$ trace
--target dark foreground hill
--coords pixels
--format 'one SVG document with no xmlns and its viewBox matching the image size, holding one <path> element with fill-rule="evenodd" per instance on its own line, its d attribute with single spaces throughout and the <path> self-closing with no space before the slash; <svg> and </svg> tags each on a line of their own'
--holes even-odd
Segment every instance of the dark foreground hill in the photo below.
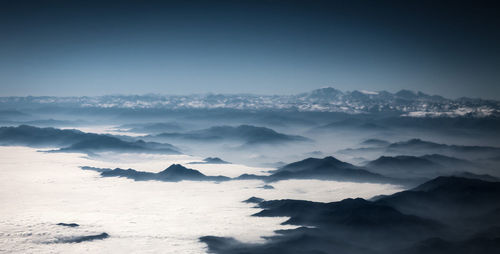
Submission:
<svg viewBox="0 0 500 254">
<path fill-rule="evenodd" d="M 232 238 L 208 236 L 199 239 L 206 244 L 211 252 L 220 254 L 233 253 L 259 254 L 270 253 L 337 253 L 350 254 L 373 253 L 441 253 L 448 254 L 497 253 L 500 249 L 500 222 L 498 213 L 500 209 L 500 183 L 456 177 L 439 177 L 410 190 L 401 192 L 372 201 L 360 199 L 348 199 L 337 202 L 325 203 L 295 200 L 283 200 L 263 201 L 257 198 L 251 199 L 263 210 L 253 216 L 269 217 L 284 216 L 290 218 L 283 223 L 302 226 L 296 229 L 277 231 L 277 236 L 268 237 L 264 244 L 249 244 L 240 242 Z"/>
</svg>

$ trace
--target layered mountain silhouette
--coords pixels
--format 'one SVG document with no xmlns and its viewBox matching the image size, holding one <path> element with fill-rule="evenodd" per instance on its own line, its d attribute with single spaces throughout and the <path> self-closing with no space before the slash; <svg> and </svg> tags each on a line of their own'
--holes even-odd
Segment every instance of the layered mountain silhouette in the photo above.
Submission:
<svg viewBox="0 0 500 254">
<path fill-rule="evenodd" d="M 424 154 L 439 154 L 451 156 L 463 156 L 475 158 L 478 158 L 496 155 L 500 154 L 500 148 L 495 147 L 481 146 L 450 145 L 436 143 L 419 139 L 412 139 L 407 141 L 393 143 L 386 147 L 386 150 L 389 152 L 405 154 L 426 153 Z"/>
<path fill-rule="evenodd" d="M 98 168 L 85 166 L 81 169 L 87 170 L 91 170 L 99 172 L 102 177 L 122 177 L 134 180 L 135 181 L 148 181 L 153 180 L 157 181 L 176 182 L 185 180 L 194 181 L 226 181 L 231 179 L 224 176 L 207 176 L 200 172 L 196 170 L 187 168 L 179 164 L 173 164 L 161 172 L 155 173 L 142 171 L 138 171 L 133 169 L 123 169 L 117 168 L 113 169 L 105 168 Z"/>
<path fill-rule="evenodd" d="M 263 210 L 254 215 L 268 217 L 290 217 L 284 224 L 299 225 L 296 229 L 275 231 L 278 235 L 266 238 L 265 244 L 249 244 L 240 242 L 232 238 L 208 236 L 199 239 L 206 244 L 211 252 L 220 254 L 231 253 L 245 253 L 249 254 L 266 253 L 342 253 L 346 254 L 375 253 L 487 253 L 497 253 L 500 246 L 500 221 L 497 214 L 500 209 L 500 183 L 456 177 L 439 177 L 410 190 L 383 197 L 373 201 L 358 199 L 347 199 L 337 202 L 325 203 L 296 200 L 279 200 L 265 201 L 254 197 L 244 202 L 256 203 Z"/>
<path fill-rule="evenodd" d="M 442 175 L 447 175 L 462 174 L 468 171 L 476 172 L 481 170 L 481 165 L 465 160 L 447 156 L 436 154 L 431 155 L 417 156 L 409 156 L 405 155 L 395 156 L 382 156 L 375 160 L 368 162 L 365 167 L 374 172 L 376 172 L 387 176 L 399 178 L 433 178 Z M 468 174 L 472 177 L 472 172 Z"/>
<path fill-rule="evenodd" d="M 173 154 L 179 154 L 177 148 L 172 145 L 164 143 L 148 142 L 141 140 L 124 140 L 115 136 L 81 132 L 82 131 L 71 129 L 41 128 L 25 125 L 21 125 L 17 127 L 0 127 L 0 145 L 21 145 L 33 147 L 62 147 L 52 152 L 80 152 L 91 153 L 108 151 L 123 152 L 158 153 Z"/>
<path fill-rule="evenodd" d="M 272 171 L 270 175 L 264 175 L 244 174 L 234 178 L 219 176 L 206 176 L 196 170 L 186 168 L 178 164 L 174 164 L 162 172 L 156 173 L 137 171 L 133 169 L 120 169 L 98 168 L 85 166 L 81 169 L 97 171 L 104 177 L 124 177 L 140 181 L 154 180 L 165 181 L 196 180 L 224 181 L 227 180 L 261 180 L 267 182 L 272 182 L 293 179 L 309 179 L 328 180 L 358 182 L 388 183 L 397 184 L 415 184 L 415 179 L 392 178 L 379 174 L 373 173 L 360 167 L 338 160 L 330 156 L 322 159 L 314 158 L 310 158 L 297 162 L 289 164 L 276 170 Z M 265 185 L 261 188 L 269 189 L 274 188 L 269 185 Z"/>
<path fill-rule="evenodd" d="M 212 141 L 229 140 L 242 141 L 246 145 L 271 144 L 277 144 L 289 142 L 309 141 L 309 139 L 301 136 L 284 134 L 265 127 L 258 127 L 250 125 L 241 125 L 239 126 L 216 126 L 205 129 L 183 133 L 162 133 L 157 135 L 156 137 L 173 139 L 171 138 L 177 138 L 198 141 Z"/>
<path fill-rule="evenodd" d="M 487 159 L 500 156 L 500 147 L 482 146 L 454 145 L 443 144 L 417 139 L 410 139 L 410 140 L 384 144 L 380 142 L 375 146 L 371 144 L 362 143 L 363 147 L 359 148 L 351 148 L 338 151 L 345 154 L 360 155 L 369 152 L 375 152 L 380 154 L 393 155 L 403 155 L 416 156 L 433 155 L 435 158 L 430 157 L 426 159 L 443 162 L 444 158 L 438 158 L 439 154 L 448 157 L 454 157 L 465 158 L 469 160 Z"/>
<path fill-rule="evenodd" d="M 273 172 L 273 174 L 269 177 L 274 180 L 287 179 L 323 179 L 345 181 L 368 182 L 389 182 L 393 180 L 387 177 L 368 171 L 364 169 L 342 161 L 330 156 L 321 159 L 315 158 L 310 158 L 286 165 Z"/>
<path fill-rule="evenodd" d="M 476 174 L 471 172 L 458 170 L 472 164 L 467 161 L 439 155 L 427 155 L 419 157 L 410 156 L 382 157 L 368 163 L 363 167 L 356 166 L 339 160 L 331 156 L 320 158 L 308 158 L 297 162 L 291 163 L 272 171 L 267 175 L 243 174 L 234 178 L 219 176 L 205 176 L 196 170 L 188 169 L 180 165 L 175 164 L 160 173 L 143 172 L 130 169 L 108 169 L 88 167 L 82 168 L 101 172 L 102 177 L 115 176 L 145 181 L 149 180 L 177 181 L 177 178 L 165 173 L 179 170 L 180 180 L 212 180 L 216 181 L 233 180 L 261 180 L 265 182 L 273 182 L 294 179 L 311 179 L 355 182 L 384 183 L 401 185 L 411 187 L 428 180 L 438 175 L 459 176 L 467 178 L 494 182 L 500 179 L 487 174 Z M 210 157 L 201 162 L 192 162 L 188 164 L 223 164 L 228 163 L 218 158 Z M 463 162 L 466 166 L 456 168 L 452 166 Z M 268 190 L 273 186 L 263 185 Z"/>
</svg>

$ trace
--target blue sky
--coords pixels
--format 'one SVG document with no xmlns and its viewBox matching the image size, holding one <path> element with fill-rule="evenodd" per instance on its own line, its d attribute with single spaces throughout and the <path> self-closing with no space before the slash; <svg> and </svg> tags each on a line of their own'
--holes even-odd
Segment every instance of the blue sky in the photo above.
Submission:
<svg viewBox="0 0 500 254">
<path fill-rule="evenodd" d="M 0 5 L 0 94 L 5 95 L 97 95 L 114 93 L 131 94 L 157 93 L 170 94 L 183 94 L 208 92 L 231 93 L 291 94 L 331 85 L 342 90 L 381 90 L 396 91 L 402 89 L 420 90 L 429 93 L 453 97 L 467 96 L 500 99 L 500 49 L 499 14 L 494 2 L 473 1 L 465 3 L 422 1 L 84 1 L 11 1 Z"/>
</svg>

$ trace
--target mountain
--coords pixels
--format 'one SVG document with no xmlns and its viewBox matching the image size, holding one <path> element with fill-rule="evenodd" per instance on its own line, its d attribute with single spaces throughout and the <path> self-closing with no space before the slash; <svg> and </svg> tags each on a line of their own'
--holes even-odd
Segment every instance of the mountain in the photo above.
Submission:
<svg viewBox="0 0 500 254">
<path fill-rule="evenodd" d="M 309 158 L 296 162 L 288 164 L 276 170 L 270 171 L 271 175 L 262 175 L 244 174 L 234 179 L 243 180 L 262 180 L 267 182 L 271 182 L 292 179 L 308 179 L 329 180 L 338 181 L 361 182 L 386 183 L 399 184 L 405 185 L 414 184 L 415 179 L 395 178 L 388 177 L 383 175 L 371 172 L 362 167 L 358 167 L 348 163 L 339 160 L 331 156 L 323 158 Z"/>
<path fill-rule="evenodd" d="M 390 178 L 362 169 L 351 164 L 340 161 L 332 157 L 326 157 L 322 159 L 310 158 L 297 162 L 289 164 L 277 170 L 273 171 L 271 175 L 262 175 L 244 174 L 235 178 L 231 178 L 222 176 L 206 176 L 196 170 L 186 168 L 178 164 L 174 164 L 162 172 L 156 173 L 137 171 L 133 169 L 122 169 L 118 168 L 114 169 L 98 168 L 85 166 L 81 169 L 100 172 L 102 177 L 124 177 L 139 181 L 155 180 L 164 181 L 197 180 L 211 180 L 215 181 L 238 180 L 260 180 L 269 182 L 292 179 L 313 179 L 343 181 L 405 184 L 409 184 L 414 182 L 403 179 Z M 265 186 L 262 188 L 272 188 L 272 186 Z"/>
<path fill-rule="evenodd" d="M 447 222 L 456 220 L 462 222 L 466 219 L 482 215 L 488 211 L 500 208 L 500 183 L 460 177 L 439 177 L 418 186 L 414 189 L 398 193 L 379 199 L 377 203 L 391 206 L 406 214 L 411 214 L 426 218 L 434 218 Z"/>
<path fill-rule="evenodd" d="M 207 245 L 210 252 L 221 254 L 232 253 L 260 254 L 269 253 L 289 253 L 293 254 L 334 253 L 352 254 L 371 253 L 427 253 L 462 254 L 481 253 L 492 254 L 498 252 L 500 233 L 500 221 L 497 216 L 500 209 L 500 183 L 455 177 L 439 177 L 412 189 L 384 197 L 376 201 L 369 201 L 361 199 L 346 199 L 341 201 L 326 203 L 297 200 L 277 200 L 265 201 L 257 198 L 249 199 L 263 210 L 253 216 L 274 217 L 290 217 L 284 224 L 290 224 L 300 226 L 294 229 L 276 231 L 277 235 L 266 238 L 266 242 L 259 244 L 243 243 L 232 238 L 208 236 L 199 239 Z M 469 209 L 475 206 L 475 210 Z"/>
<path fill-rule="evenodd" d="M 185 180 L 194 181 L 223 181 L 230 180 L 230 178 L 222 176 L 207 176 L 196 170 L 187 168 L 179 164 L 173 164 L 166 169 L 160 172 L 156 173 L 140 171 L 137 171 L 133 169 L 122 169 L 118 168 L 114 169 L 99 168 L 89 167 L 82 167 L 82 169 L 87 170 L 91 170 L 99 172 L 102 177 L 122 177 L 135 180 L 136 181 L 147 181 L 151 180 L 171 182 L 176 182 Z"/>
<path fill-rule="evenodd" d="M 220 254 L 233 253 L 325 253 L 377 253 L 381 249 L 387 249 L 389 244 L 386 237 L 391 236 L 391 248 L 396 248 L 407 242 L 422 240 L 422 234 L 435 236 L 441 227 L 438 223 L 413 216 L 405 215 L 388 206 L 377 205 L 362 199 L 347 199 L 342 201 L 329 203 L 323 203 L 295 200 L 283 200 L 263 201 L 257 204 L 263 210 L 253 216 L 268 217 L 291 217 L 285 224 L 300 225 L 297 229 L 277 231 L 277 236 L 267 237 L 266 244 L 247 244 L 228 238 L 208 236 L 199 239 L 208 245 L 209 251 Z"/>
<path fill-rule="evenodd" d="M 364 169 L 342 161 L 330 156 L 321 159 L 317 158 L 310 158 L 300 161 L 288 164 L 272 172 L 272 174 L 267 178 L 271 181 L 276 181 L 288 179 L 317 179 L 342 181 L 365 182 L 382 182 L 387 183 L 392 182 L 396 182 L 396 180 L 379 174 L 373 173 Z"/>
<path fill-rule="evenodd" d="M 71 129 L 41 128 L 25 125 L 21 125 L 17 127 L 0 127 L 0 145 L 20 145 L 34 147 L 62 147 L 57 150 L 53 150 L 53 152 L 82 152 L 89 153 L 109 151 L 120 152 L 158 153 L 173 154 L 179 154 L 177 148 L 169 144 L 164 143 L 146 142 L 141 140 L 133 141 L 126 141 L 114 136 L 82 132 L 78 130 Z"/>
<path fill-rule="evenodd" d="M 264 127 L 258 127 L 250 125 L 242 125 L 238 126 L 216 126 L 205 129 L 183 133 L 165 133 L 159 134 L 155 137 L 166 138 L 177 138 L 200 141 L 229 140 L 243 141 L 246 145 L 269 144 L 274 144 L 290 142 L 305 141 L 310 141 L 307 138 L 295 135 L 290 135 L 279 133 L 271 129 Z"/>
</svg>

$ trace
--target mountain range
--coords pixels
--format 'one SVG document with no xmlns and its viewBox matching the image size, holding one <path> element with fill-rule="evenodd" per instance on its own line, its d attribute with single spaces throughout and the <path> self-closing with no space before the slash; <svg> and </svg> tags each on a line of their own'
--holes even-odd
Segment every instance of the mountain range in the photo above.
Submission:
<svg viewBox="0 0 500 254">
<path fill-rule="evenodd" d="M 449 99 L 436 95 L 430 95 L 420 92 L 404 90 L 394 93 L 383 91 L 376 92 L 362 91 L 341 91 L 331 87 L 314 90 L 310 92 L 292 95 L 264 95 L 242 94 L 212 94 L 190 95 L 113 95 L 89 97 L 90 96 L 78 97 L 31 96 L 25 97 L 0 97 L 0 107 L 5 109 L 16 108 L 60 107 L 69 108 L 146 108 L 169 109 L 213 109 L 220 108 L 242 110 L 286 110 L 307 111 L 356 113 L 370 113 L 389 112 L 401 115 L 417 117 L 430 116 L 434 117 L 439 116 L 471 116 L 475 117 L 494 116 L 500 116 L 500 101 L 467 98 Z"/>
</svg>

